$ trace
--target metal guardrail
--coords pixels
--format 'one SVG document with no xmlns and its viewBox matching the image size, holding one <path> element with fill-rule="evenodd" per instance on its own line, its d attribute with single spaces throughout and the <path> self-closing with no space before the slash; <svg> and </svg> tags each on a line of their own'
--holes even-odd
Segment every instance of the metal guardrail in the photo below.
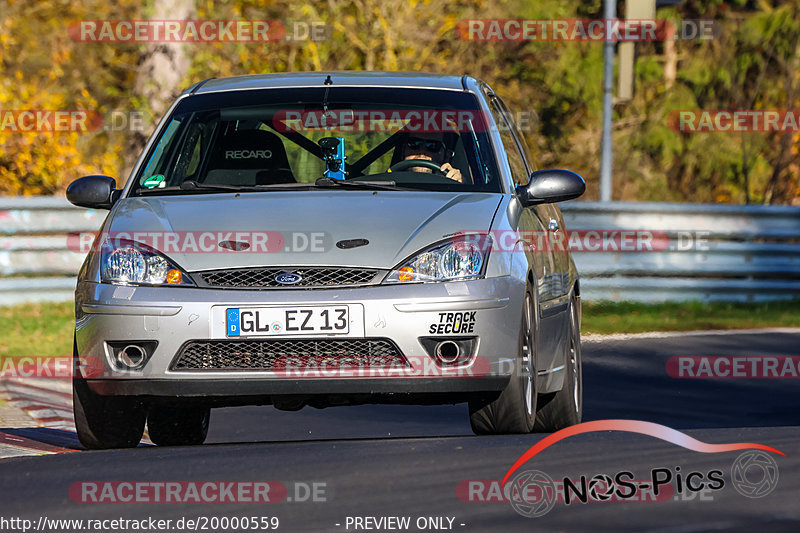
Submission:
<svg viewBox="0 0 800 533">
<path fill-rule="evenodd" d="M 107 215 L 106 211 L 81 209 L 73 206 L 64 198 L 52 197 L 0 197 L 0 306 L 32 301 L 68 301 L 72 299 L 75 288 L 75 277 L 85 256 L 67 249 L 67 233 L 82 231 L 96 231 Z"/>
<path fill-rule="evenodd" d="M 566 226 L 570 231 L 591 230 L 621 230 L 647 232 L 662 232 L 669 240 L 668 246 L 662 251 L 612 252 L 572 252 L 582 278 L 582 291 L 587 300 L 599 300 L 655 302 L 696 300 L 753 301 L 782 300 L 800 298 L 800 208 L 780 206 L 740 206 L 705 204 L 632 203 L 624 202 L 596 203 L 592 202 L 573 202 L 562 206 Z M 690 235 L 693 246 L 688 245 Z M 703 240 L 698 246 L 697 237 Z"/>
<path fill-rule="evenodd" d="M 608 203 L 572 202 L 561 205 L 568 231 L 585 235 L 590 231 L 619 237 L 621 230 L 657 234 L 668 240 L 668 246 L 657 251 L 615 251 L 613 245 L 594 251 L 572 251 L 582 279 L 582 295 L 585 300 L 641 301 L 646 302 L 694 300 L 758 301 L 800 298 L 800 208 L 788 207 L 614 202 Z M 29 301 L 69 301 L 75 286 L 74 278 L 83 260 L 83 254 L 68 250 L 66 234 L 73 232 L 97 231 L 108 212 L 76 208 L 62 198 L 44 197 L 0 198 L 0 306 Z M 683 249 L 690 234 L 695 244 L 698 234 L 705 239 L 705 245 Z"/>
</svg>

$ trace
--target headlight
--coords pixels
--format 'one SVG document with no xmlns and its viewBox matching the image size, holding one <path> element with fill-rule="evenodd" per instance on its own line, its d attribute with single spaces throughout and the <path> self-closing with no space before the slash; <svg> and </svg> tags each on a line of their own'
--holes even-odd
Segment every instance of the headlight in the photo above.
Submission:
<svg viewBox="0 0 800 533">
<path fill-rule="evenodd" d="M 178 266 L 161 254 L 148 246 L 132 241 L 118 239 L 103 243 L 101 250 L 101 282 L 120 284 L 162 285 L 183 286 L 194 286 L 193 282 Z"/>
<path fill-rule="evenodd" d="M 435 282 L 456 280 L 475 279 L 482 276 L 491 246 L 490 236 L 482 235 L 471 236 L 467 235 L 452 238 L 446 242 L 435 245 L 421 252 L 397 266 L 389 274 L 384 283 L 427 282 Z"/>
</svg>

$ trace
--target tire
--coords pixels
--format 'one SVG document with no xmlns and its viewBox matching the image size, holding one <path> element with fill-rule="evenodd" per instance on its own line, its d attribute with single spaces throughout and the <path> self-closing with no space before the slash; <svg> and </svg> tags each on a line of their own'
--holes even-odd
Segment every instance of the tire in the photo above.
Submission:
<svg viewBox="0 0 800 533">
<path fill-rule="evenodd" d="M 146 418 L 146 407 L 136 398 L 98 395 L 92 392 L 84 378 L 77 371 L 73 378 L 73 412 L 78 437 L 82 445 L 88 450 L 137 447 L 142 437 Z M 77 349 L 74 345 L 74 356 L 77 360 Z"/>
<path fill-rule="evenodd" d="M 582 394 L 583 390 L 582 377 L 582 358 L 581 353 L 579 300 L 573 297 L 570 303 L 570 318 L 569 339 L 564 384 L 561 391 L 543 396 L 540 400 L 540 406 L 536 419 L 536 431 L 547 432 L 553 432 L 580 423 L 582 418 Z"/>
<path fill-rule="evenodd" d="M 160 446 L 200 445 L 205 441 L 209 427 L 210 417 L 210 408 L 193 406 L 187 407 L 168 405 L 153 405 L 147 418 L 148 433 L 152 442 Z"/>
<path fill-rule="evenodd" d="M 469 402 L 470 421 L 473 432 L 477 435 L 502 434 L 519 434 L 530 433 L 534 427 L 537 397 L 535 383 L 536 374 L 535 365 L 535 311 L 530 288 L 526 289 L 515 369 L 505 389 L 493 399 L 476 399 Z"/>
</svg>

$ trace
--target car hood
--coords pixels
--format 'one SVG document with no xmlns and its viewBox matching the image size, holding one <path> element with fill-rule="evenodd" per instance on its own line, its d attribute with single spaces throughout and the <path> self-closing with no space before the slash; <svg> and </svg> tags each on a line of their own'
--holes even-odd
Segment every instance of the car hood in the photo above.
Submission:
<svg viewBox="0 0 800 533">
<path fill-rule="evenodd" d="M 461 193 L 394 191 L 299 191 L 229 194 L 198 194 L 174 196 L 124 198 L 118 201 L 107 229 L 113 236 L 141 241 L 161 251 L 187 271 L 265 266 L 323 265 L 340 266 L 359 266 L 388 269 L 418 251 L 457 232 L 488 230 L 503 195 L 493 193 Z M 250 242 L 251 249 L 235 251 L 218 246 L 221 241 Z M 369 244 L 343 249 L 340 241 L 365 239 Z M 173 240 L 167 244 L 166 235 Z"/>
</svg>

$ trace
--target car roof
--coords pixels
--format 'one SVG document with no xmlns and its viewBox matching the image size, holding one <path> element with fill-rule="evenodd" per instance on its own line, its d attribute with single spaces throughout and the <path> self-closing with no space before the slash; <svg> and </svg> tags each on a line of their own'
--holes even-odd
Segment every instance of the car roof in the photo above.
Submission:
<svg viewBox="0 0 800 533">
<path fill-rule="evenodd" d="M 304 72 L 250 75 L 207 80 L 194 85 L 185 91 L 200 94 L 227 91 L 272 88 L 323 87 L 329 75 L 333 86 L 366 87 L 424 88 L 465 91 L 465 83 L 473 80 L 465 76 L 445 75 L 414 72 L 397 72 L 322 71 L 318 72 Z"/>
</svg>

